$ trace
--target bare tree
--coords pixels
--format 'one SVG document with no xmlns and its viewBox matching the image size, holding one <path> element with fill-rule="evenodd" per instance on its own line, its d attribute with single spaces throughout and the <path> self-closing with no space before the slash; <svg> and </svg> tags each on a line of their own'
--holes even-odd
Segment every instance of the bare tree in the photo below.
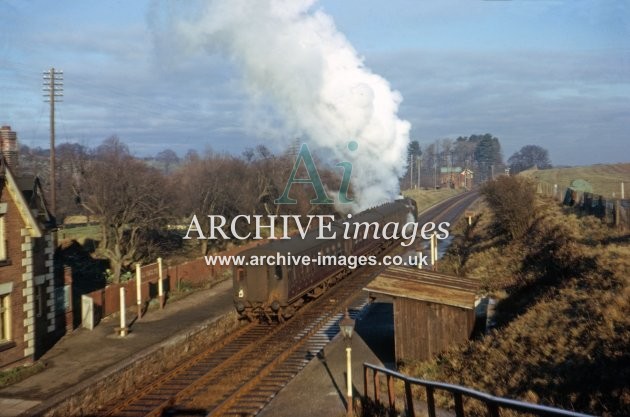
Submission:
<svg viewBox="0 0 630 417">
<path fill-rule="evenodd" d="M 58 221 L 62 221 L 64 217 L 73 214 L 77 214 L 82 211 L 77 199 L 77 188 L 81 184 L 84 171 L 89 158 L 87 147 L 77 143 L 63 143 L 56 147 L 57 169 L 57 213 L 55 213 Z"/>
<path fill-rule="evenodd" d="M 476 146 L 476 143 L 468 140 L 468 138 L 459 136 L 454 145 L 454 155 L 455 159 L 454 162 L 456 166 L 460 166 L 468 168 L 472 168 L 474 164 L 474 158 Z"/>
<path fill-rule="evenodd" d="M 272 215 L 283 214 L 298 214 L 302 215 L 318 213 L 331 212 L 329 205 L 310 204 L 310 200 L 315 198 L 314 191 L 311 185 L 294 185 L 290 191 L 292 198 L 297 199 L 297 204 L 276 204 L 275 200 L 281 196 L 296 161 L 296 156 L 290 151 L 284 154 L 276 155 L 263 145 L 259 145 L 254 149 L 247 150 L 243 155 L 247 162 L 248 171 L 243 185 L 248 189 L 247 210 L 252 213 Z M 322 182 L 327 189 L 339 189 L 339 173 L 332 171 L 315 154 L 314 157 Z M 303 178 L 309 175 L 304 171 L 305 167 L 302 163 L 297 172 L 297 176 Z"/>
<path fill-rule="evenodd" d="M 133 262 L 139 260 L 143 249 L 146 245 L 146 239 L 149 231 L 158 226 L 166 219 L 169 213 L 163 178 L 159 170 L 150 167 L 130 155 L 127 146 L 116 137 L 111 137 L 98 147 L 92 160 L 87 164 L 79 197 L 81 205 L 88 211 L 99 218 L 102 236 L 97 252 L 109 260 L 115 283 L 119 282 L 122 270 L 130 267 Z"/>
<path fill-rule="evenodd" d="M 219 155 L 207 152 L 204 158 L 187 158 L 184 163 L 173 175 L 172 181 L 177 185 L 178 214 L 189 221 L 192 216 L 196 214 L 200 221 L 208 215 L 221 215 L 229 220 L 239 214 L 243 214 L 243 202 L 247 195 L 245 188 L 247 169 L 243 162 L 231 156 Z M 199 239 L 201 255 L 205 255 L 210 247 L 207 239 Z"/>
</svg>

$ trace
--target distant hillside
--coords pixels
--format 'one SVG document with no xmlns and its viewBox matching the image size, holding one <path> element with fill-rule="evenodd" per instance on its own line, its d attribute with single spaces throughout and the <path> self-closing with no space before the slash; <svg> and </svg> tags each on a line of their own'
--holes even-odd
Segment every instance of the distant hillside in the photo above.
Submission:
<svg viewBox="0 0 630 417">
<path fill-rule="evenodd" d="M 625 194 L 626 198 L 630 198 L 630 163 L 623 164 L 601 165 L 584 166 L 582 167 L 558 168 L 543 170 L 531 170 L 525 171 L 520 174 L 545 182 L 552 184 L 558 184 L 560 190 L 566 189 L 574 179 L 582 179 L 588 181 L 593 187 L 593 192 L 607 197 L 611 197 L 614 192 L 616 197 L 620 197 L 620 183 L 625 182 Z"/>
</svg>

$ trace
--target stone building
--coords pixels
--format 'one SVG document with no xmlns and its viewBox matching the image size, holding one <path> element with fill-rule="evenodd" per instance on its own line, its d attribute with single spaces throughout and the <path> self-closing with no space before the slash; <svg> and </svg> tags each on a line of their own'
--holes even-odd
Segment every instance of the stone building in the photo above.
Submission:
<svg viewBox="0 0 630 417">
<path fill-rule="evenodd" d="M 440 184 L 443 188 L 447 187 L 452 188 L 465 188 L 470 189 L 473 185 L 473 173 L 470 169 L 466 168 L 464 169 L 460 167 L 441 167 L 440 172 Z"/>
<path fill-rule="evenodd" d="M 56 244 L 54 219 L 46 207 L 42 188 L 37 177 L 29 176 L 18 177 L 14 173 L 12 164 L 17 159 L 9 159 L 3 151 L 0 157 L 0 369 L 11 367 L 31 362 L 41 354 L 66 328 L 65 310 L 70 298 L 69 287 L 63 285 L 63 279 L 55 278 L 54 257 Z M 0 139 L 0 149 L 12 151 L 12 147 L 2 143 L 3 135 Z M 10 140 L 16 140 L 8 135 Z"/>
</svg>

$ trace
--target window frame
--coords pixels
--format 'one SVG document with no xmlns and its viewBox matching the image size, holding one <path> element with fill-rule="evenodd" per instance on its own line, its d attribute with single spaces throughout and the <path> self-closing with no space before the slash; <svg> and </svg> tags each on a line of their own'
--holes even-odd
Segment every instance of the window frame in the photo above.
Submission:
<svg viewBox="0 0 630 417">
<path fill-rule="evenodd" d="M 8 252 L 6 234 L 6 227 L 5 214 L 0 212 L 0 262 L 4 262 L 8 261 Z"/>
<path fill-rule="evenodd" d="M 0 294 L 0 344 L 8 343 L 12 342 L 11 314 L 11 293 L 6 293 L 4 294 Z"/>
</svg>

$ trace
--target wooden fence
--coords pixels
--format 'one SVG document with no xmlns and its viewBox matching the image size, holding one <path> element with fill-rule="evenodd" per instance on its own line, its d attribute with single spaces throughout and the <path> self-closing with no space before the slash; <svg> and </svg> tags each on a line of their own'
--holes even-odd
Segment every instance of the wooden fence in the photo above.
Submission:
<svg viewBox="0 0 630 417">
<path fill-rule="evenodd" d="M 592 193 L 579 191 L 568 188 L 561 191 L 557 185 L 543 182 L 537 183 L 537 192 L 555 199 L 568 206 L 574 207 L 580 214 L 596 216 L 609 225 L 624 229 L 630 229 L 630 199 L 626 199 L 606 198 L 600 195 Z"/>
<path fill-rule="evenodd" d="M 231 266 L 218 266 L 207 265 L 204 257 L 174 265 L 163 264 L 163 284 L 164 292 L 167 293 L 183 286 L 200 288 L 221 280 L 231 271 Z M 125 303 L 127 307 L 137 306 L 137 291 L 136 280 L 132 279 L 124 283 L 108 285 L 104 288 L 85 294 L 93 300 L 94 316 L 94 322 L 98 323 L 101 319 L 119 311 L 120 307 L 120 288 L 124 287 L 126 291 Z M 148 302 L 158 297 L 158 281 L 159 275 L 158 262 L 141 266 L 141 299 L 143 304 Z M 222 252 L 216 255 L 225 256 L 234 255 L 246 249 L 261 244 L 255 241 L 246 245 Z"/>
</svg>

